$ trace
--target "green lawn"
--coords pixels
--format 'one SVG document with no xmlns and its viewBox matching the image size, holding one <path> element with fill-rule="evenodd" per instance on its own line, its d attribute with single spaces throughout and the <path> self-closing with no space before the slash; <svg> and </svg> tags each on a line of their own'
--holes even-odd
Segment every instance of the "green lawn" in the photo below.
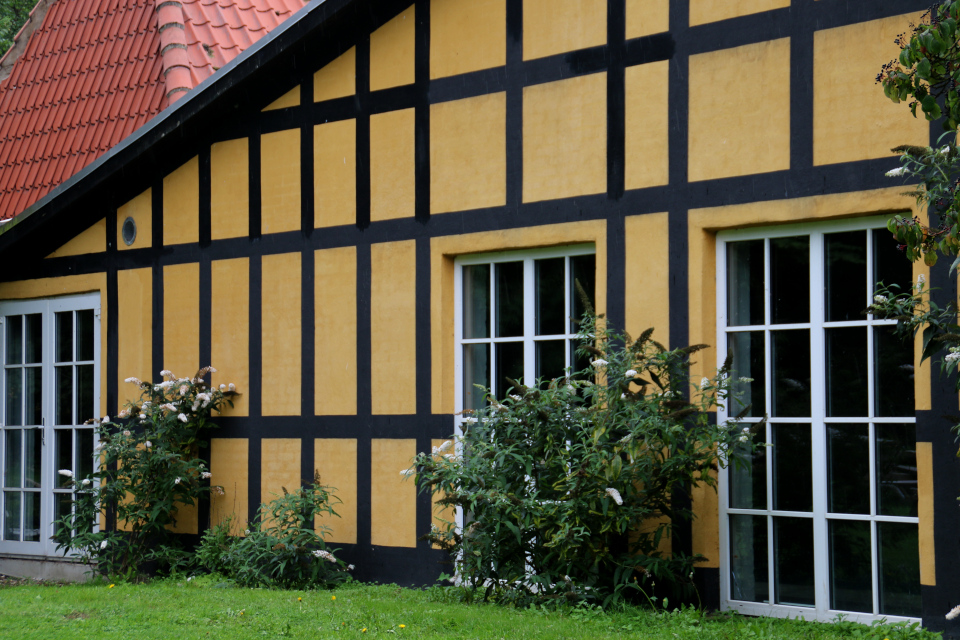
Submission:
<svg viewBox="0 0 960 640">
<path fill-rule="evenodd" d="M 872 638 L 896 640 L 939 637 L 929 633 L 888 627 L 874 629 L 848 623 L 839 625 L 725 616 L 704 617 L 692 611 L 656 614 L 634 608 L 610 613 L 586 610 L 559 612 L 516 610 L 490 605 L 468 605 L 451 602 L 453 593 L 437 588 L 422 592 L 390 586 L 350 585 L 331 591 L 309 591 L 305 592 L 237 589 L 207 577 L 194 580 L 163 580 L 148 584 L 28 585 L 0 587 L 0 639 L 100 638 L 186 640 L 197 638 L 340 638 L 394 637 L 451 639 L 590 638 L 652 638 L 665 640 L 746 638 L 797 639 Z"/>
</svg>

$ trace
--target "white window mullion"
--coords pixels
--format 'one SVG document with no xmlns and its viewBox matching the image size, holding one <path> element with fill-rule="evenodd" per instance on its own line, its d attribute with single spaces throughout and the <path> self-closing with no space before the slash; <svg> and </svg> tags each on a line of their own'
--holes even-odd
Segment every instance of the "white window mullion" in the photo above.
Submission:
<svg viewBox="0 0 960 640">
<path fill-rule="evenodd" d="M 825 371 L 825 335 L 822 327 L 825 317 L 825 300 L 823 233 L 812 233 L 810 237 L 810 346 L 812 379 L 817 381 L 811 384 L 811 426 L 813 501 L 815 601 L 818 616 L 823 617 L 829 609 L 829 523 L 826 518 L 828 482 L 826 430 L 823 420 L 826 412 L 826 376 L 821 373 Z"/>
<path fill-rule="evenodd" d="M 536 383 L 536 347 L 534 338 L 536 331 L 536 286 L 535 263 L 533 259 L 527 257 L 523 262 L 523 298 L 524 306 L 523 329 L 524 345 L 523 349 L 524 355 L 524 377 L 522 384 L 528 387 L 533 387 Z"/>
</svg>

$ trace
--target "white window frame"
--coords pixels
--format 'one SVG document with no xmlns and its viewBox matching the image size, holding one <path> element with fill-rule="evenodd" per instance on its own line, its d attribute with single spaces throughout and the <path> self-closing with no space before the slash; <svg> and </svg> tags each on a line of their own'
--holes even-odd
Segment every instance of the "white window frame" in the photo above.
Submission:
<svg viewBox="0 0 960 640">
<path fill-rule="evenodd" d="M 38 542 L 10 541 L 2 539 L 4 511 L 0 502 L 0 555 L 49 556 L 59 555 L 52 539 L 56 505 L 55 500 L 57 484 L 57 471 L 55 453 L 56 429 L 70 429 L 74 432 L 73 443 L 77 442 L 75 432 L 80 425 L 55 425 L 56 400 L 55 395 L 55 368 L 56 314 L 60 312 L 93 310 L 93 409 L 95 419 L 101 407 L 101 316 L 100 293 L 95 292 L 45 299 L 0 301 L 0 368 L 6 367 L 6 333 L 5 316 L 41 313 L 43 317 L 42 324 L 42 436 L 40 510 L 41 534 Z M 0 377 L 0 482 L 1 484 L 6 442 L 6 371 Z M 99 441 L 95 429 L 93 442 L 95 449 Z M 23 429 L 21 425 L 11 425 L 10 429 Z M 77 389 L 74 381 L 73 394 Z M 74 324 L 74 343 L 76 337 Z"/>
<path fill-rule="evenodd" d="M 885 228 L 887 216 L 867 218 L 723 231 L 717 235 L 716 266 L 717 352 L 719 367 L 727 353 L 727 243 L 741 241 L 806 235 L 811 237 L 809 294 L 810 298 L 810 322 L 798 324 L 772 324 L 770 316 L 770 277 L 769 242 L 765 243 L 764 324 L 729 327 L 731 331 L 809 328 L 811 339 L 811 391 L 813 512 L 798 513 L 772 510 L 772 472 L 768 454 L 766 485 L 767 509 L 732 509 L 729 504 L 729 469 L 720 469 L 718 492 L 719 505 L 720 583 L 721 608 L 745 614 L 827 621 L 836 620 L 839 614 L 845 619 L 868 624 L 883 619 L 889 622 L 920 622 L 918 618 L 830 609 L 829 521 L 843 519 L 871 523 L 871 544 L 873 611 L 878 612 L 879 587 L 876 522 L 918 523 L 918 518 L 876 515 L 875 432 L 874 423 L 904 424 L 916 421 L 913 417 L 875 417 L 873 348 L 868 349 L 868 417 L 826 418 L 825 392 L 824 327 L 896 325 L 896 320 L 883 320 L 868 316 L 866 320 L 846 322 L 824 322 L 824 276 L 822 235 L 831 233 Z M 774 593 L 775 565 L 771 515 L 809 517 L 813 519 L 815 607 L 806 607 L 768 603 L 732 600 L 730 580 L 730 538 L 729 515 L 767 515 L 768 559 L 768 588 Z M 870 444 L 870 515 L 827 514 L 827 485 L 828 479 L 826 434 L 823 425 L 828 422 L 869 424 Z M 867 296 L 872 298 L 875 282 L 869 282 L 873 271 L 873 242 L 867 242 Z M 765 442 L 771 442 L 771 421 L 789 423 L 806 422 L 804 418 L 771 418 L 766 426 Z M 770 372 L 771 348 L 767 338 L 764 355 L 765 371 Z M 769 407 L 772 382 L 766 374 L 766 399 Z M 729 418 L 725 409 L 718 412 L 718 420 Z M 864 300 L 864 309 L 871 301 Z"/>
</svg>

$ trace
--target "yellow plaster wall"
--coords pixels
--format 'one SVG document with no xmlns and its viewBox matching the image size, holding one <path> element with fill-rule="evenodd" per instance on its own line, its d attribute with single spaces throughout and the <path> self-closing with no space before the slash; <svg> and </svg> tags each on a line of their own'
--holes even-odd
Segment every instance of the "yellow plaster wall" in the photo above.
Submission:
<svg viewBox="0 0 960 640">
<path fill-rule="evenodd" d="M 505 65 L 506 61 L 506 0 L 471 0 L 467 3 L 460 0 L 431 0 L 430 9 L 431 34 L 430 41 L 430 78 L 445 77 Z"/>
<path fill-rule="evenodd" d="M 106 219 L 102 219 L 80 233 L 49 255 L 48 258 L 79 255 L 103 252 L 106 251 Z M 119 219 L 118 224 L 122 224 L 123 219 Z"/>
<path fill-rule="evenodd" d="M 913 118 L 906 103 L 896 104 L 886 98 L 875 78 L 881 66 L 899 55 L 899 49 L 894 43 L 894 37 L 905 31 L 911 22 L 918 22 L 920 14 L 914 13 L 818 31 L 814 35 L 814 164 L 819 165 L 891 156 L 890 148 L 903 144 L 929 145 L 929 124 L 921 113 L 917 119 Z"/>
<path fill-rule="evenodd" d="M 921 363 L 923 348 L 923 337 L 922 332 L 918 332 L 914 345 L 914 370 L 915 410 L 932 410 L 932 405 L 931 362 Z M 921 261 L 913 263 L 913 282 L 917 281 L 918 277 L 922 274 L 928 283 L 930 279 L 930 269 Z M 927 215 L 920 216 L 914 210 L 914 214 L 928 221 Z"/>
<path fill-rule="evenodd" d="M 300 381 L 301 377 L 301 259 L 299 252 L 266 256 L 262 257 L 262 365 L 261 369 L 262 415 L 301 415 Z"/>
<path fill-rule="evenodd" d="M 410 467 L 413 459 L 416 455 L 416 441 L 412 439 L 373 439 L 371 443 L 371 544 L 376 545 L 412 548 L 416 546 L 416 484 L 413 478 L 404 478 L 399 472 Z"/>
<path fill-rule="evenodd" d="M 328 438 L 314 440 L 314 453 L 315 465 L 323 485 L 335 488 L 334 494 L 340 499 L 341 503 L 332 505 L 339 518 L 326 515 L 318 516 L 315 520 L 316 527 L 325 526 L 330 527 L 331 531 L 327 541 L 342 544 L 357 544 L 357 439 L 336 439 Z"/>
<path fill-rule="evenodd" d="M 691 26 L 767 11 L 790 6 L 790 0 L 690 0 L 689 13 L 689 20 Z"/>
<path fill-rule="evenodd" d="M 247 416 L 249 412 L 250 375 L 249 368 L 249 258 L 243 258 L 211 261 L 211 365 L 217 369 L 210 379 L 214 385 L 234 383 L 240 395 L 234 398 L 234 408 L 226 407 L 222 413 L 228 416 Z"/>
<path fill-rule="evenodd" d="M 315 415 L 355 415 L 357 411 L 357 259 L 355 246 L 316 251 L 314 266 L 315 308 L 314 338 L 315 342 Z"/>
<path fill-rule="evenodd" d="M 300 129 L 292 129 L 261 135 L 261 233 L 266 234 L 299 230 L 301 226 L 300 133 Z"/>
<path fill-rule="evenodd" d="M 211 236 L 213 240 L 249 236 L 249 142 L 247 138 L 241 138 L 211 144 Z"/>
<path fill-rule="evenodd" d="M 298 106 L 300 105 L 300 86 L 298 85 L 275 100 L 262 110 L 263 112 L 274 110 Z"/>
<path fill-rule="evenodd" d="M 232 514 L 234 518 L 230 531 L 232 535 L 239 535 L 246 529 L 248 514 L 248 477 L 249 443 L 246 438 L 211 438 L 210 485 L 223 487 L 223 496 L 211 491 L 210 504 L 210 515 L 211 525 L 216 526 Z"/>
<path fill-rule="evenodd" d="M 356 119 L 350 119 L 322 124 L 314 127 L 314 196 L 315 204 L 314 223 L 316 228 L 352 224 L 356 223 Z"/>
<path fill-rule="evenodd" d="M 478 253 L 591 243 L 595 245 L 596 265 L 596 308 L 598 313 L 605 313 L 606 293 L 606 220 L 586 221 L 438 237 L 431 238 L 430 260 L 431 264 L 431 369 L 432 413 L 437 414 L 452 414 L 455 410 L 455 346 L 454 261 L 457 256 Z"/>
<path fill-rule="evenodd" d="M 145 248 L 152 246 L 152 190 L 148 189 L 117 209 L 117 245 L 118 250 Z M 122 239 L 122 224 L 127 217 L 132 217 L 136 223 L 137 231 L 134 243 L 128 246 Z"/>
<path fill-rule="evenodd" d="M 301 486 L 301 440 L 290 438 L 266 438 L 261 440 L 261 502 L 269 502 L 277 496 L 283 495 L 283 489 L 292 492 Z"/>
<path fill-rule="evenodd" d="M 314 101 L 318 102 L 353 95 L 356 90 L 356 47 L 352 47 L 315 73 L 313 78 L 314 86 Z"/>
<path fill-rule="evenodd" d="M 467 99 L 446 102 L 432 105 L 430 115 L 431 213 L 440 213 L 504 205 L 506 201 L 506 93 L 500 92 Z"/>
<path fill-rule="evenodd" d="M 669 0 L 626 0 L 626 38 L 631 39 L 669 31 Z"/>
<path fill-rule="evenodd" d="M 696 181 L 790 169 L 790 43 L 789 38 L 775 40 L 691 56 L 689 64 L 689 84 L 690 90 L 688 160 L 689 181 Z M 763 87 L 762 97 L 744 87 Z"/>
<path fill-rule="evenodd" d="M 371 246 L 371 370 L 373 378 L 371 393 L 372 414 L 416 414 L 416 245 L 414 240 L 396 242 L 375 244 Z"/>
<path fill-rule="evenodd" d="M 163 180 L 163 245 L 197 243 L 199 238 L 199 159 L 195 156 L 168 175 Z"/>
<path fill-rule="evenodd" d="M 523 201 L 528 202 L 606 192 L 606 73 L 597 73 L 569 79 L 525 87 L 523 91 Z"/>
<path fill-rule="evenodd" d="M 370 90 L 374 91 L 402 85 L 412 84 L 415 80 L 415 16 L 414 5 L 410 7 L 372 33 L 370 37 Z"/>
<path fill-rule="evenodd" d="M 648 328 L 654 327 L 654 339 L 665 345 L 669 345 L 669 295 L 670 285 L 668 240 L 668 213 L 653 213 L 636 216 L 628 216 L 625 220 L 625 251 L 626 257 L 625 280 L 625 327 L 634 339 Z"/>
<path fill-rule="evenodd" d="M 123 301 L 117 311 L 118 333 L 118 398 L 121 409 L 126 402 L 138 400 L 140 395 L 138 387 L 123 381 L 127 378 L 136 377 L 142 380 L 152 380 L 159 370 L 155 371 L 152 365 L 152 268 L 120 270 L 117 274 L 118 300 Z M 102 335 L 102 343 L 106 341 Z"/>
<path fill-rule="evenodd" d="M 625 189 L 635 189 L 669 184 L 669 152 L 668 135 L 669 113 L 668 105 L 669 73 L 669 61 L 627 67 L 625 73 Z"/>
<path fill-rule="evenodd" d="M 700 554 L 704 556 L 705 560 L 697 565 L 703 568 L 719 568 L 720 564 L 719 533 L 719 508 L 717 491 L 701 482 L 691 490 L 692 510 L 695 515 L 692 525 L 691 534 L 691 545 L 693 554 Z M 711 475 L 716 478 L 716 471 L 710 471 Z"/>
<path fill-rule="evenodd" d="M 931 442 L 917 442 L 916 447 L 918 486 L 919 545 L 920 565 L 920 581 L 922 585 L 936 586 L 936 573 L 934 527 L 935 523 L 934 502 L 933 454 Z"/>
<path fill-rule="evenodd" d="M 412 108 L 372 115 L 370 119 L 370 220 L 375 221 L 413 216 L 415 212 L 415 110 Z"/>
<path fill-rule="evenodd" d="M 524 0 L 523 5 L 523 57 L 528 60 L 584 48 L 606 44 L 606 30 L 607 4 L 606 0 Z"/>
<path fill-rule="evenodd" d="M 164 299 L 163 304 L 163 329 L 164 339 L 162 368 L 170 370 L 179 377 L 193 376 L 205 363 L 199 364 L 199 265 L 194 263 L 175 265 L 168 265 L 163 268 Z M 158 377 L 159 372 L 155 371 L 152 377 Z"/>
</svg>

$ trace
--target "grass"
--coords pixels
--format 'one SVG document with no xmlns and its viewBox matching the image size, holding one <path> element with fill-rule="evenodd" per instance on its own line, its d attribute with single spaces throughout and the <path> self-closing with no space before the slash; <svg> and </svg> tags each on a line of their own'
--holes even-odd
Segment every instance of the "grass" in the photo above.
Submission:
<svg viewBox="0 0 960 640">
<path fill-rule="evenodd" d="M 0 638 L 32 639 L 105 638 L 182 640 L 216 638 L 239 640 L 250 638 L 363 638 L 378 637 L 432 639 L 608 639 L 631 638 L 672 640 L 745 638 L 806 639 L 875 638 L 879 640 L 922 640 L 940 637 L 922 630 L 888 626 L 871 628 L 847 622 L 830 624 L 721 615 L 706 616 L 694 610 L 657 613 L 631 607 L 608 613 L 593 609 L 571 609 L 564 611 L 518 610 L 486 604 L 459 604 L 455 590 L 438 588 L 419 591 L 388 585 L 348 585 L 333 591 L 282 591 L 239 589 L 210 576 L 190 581 L 169 579 L 146 584 L 24 585 L 0 588 Z"/>
</svg>

